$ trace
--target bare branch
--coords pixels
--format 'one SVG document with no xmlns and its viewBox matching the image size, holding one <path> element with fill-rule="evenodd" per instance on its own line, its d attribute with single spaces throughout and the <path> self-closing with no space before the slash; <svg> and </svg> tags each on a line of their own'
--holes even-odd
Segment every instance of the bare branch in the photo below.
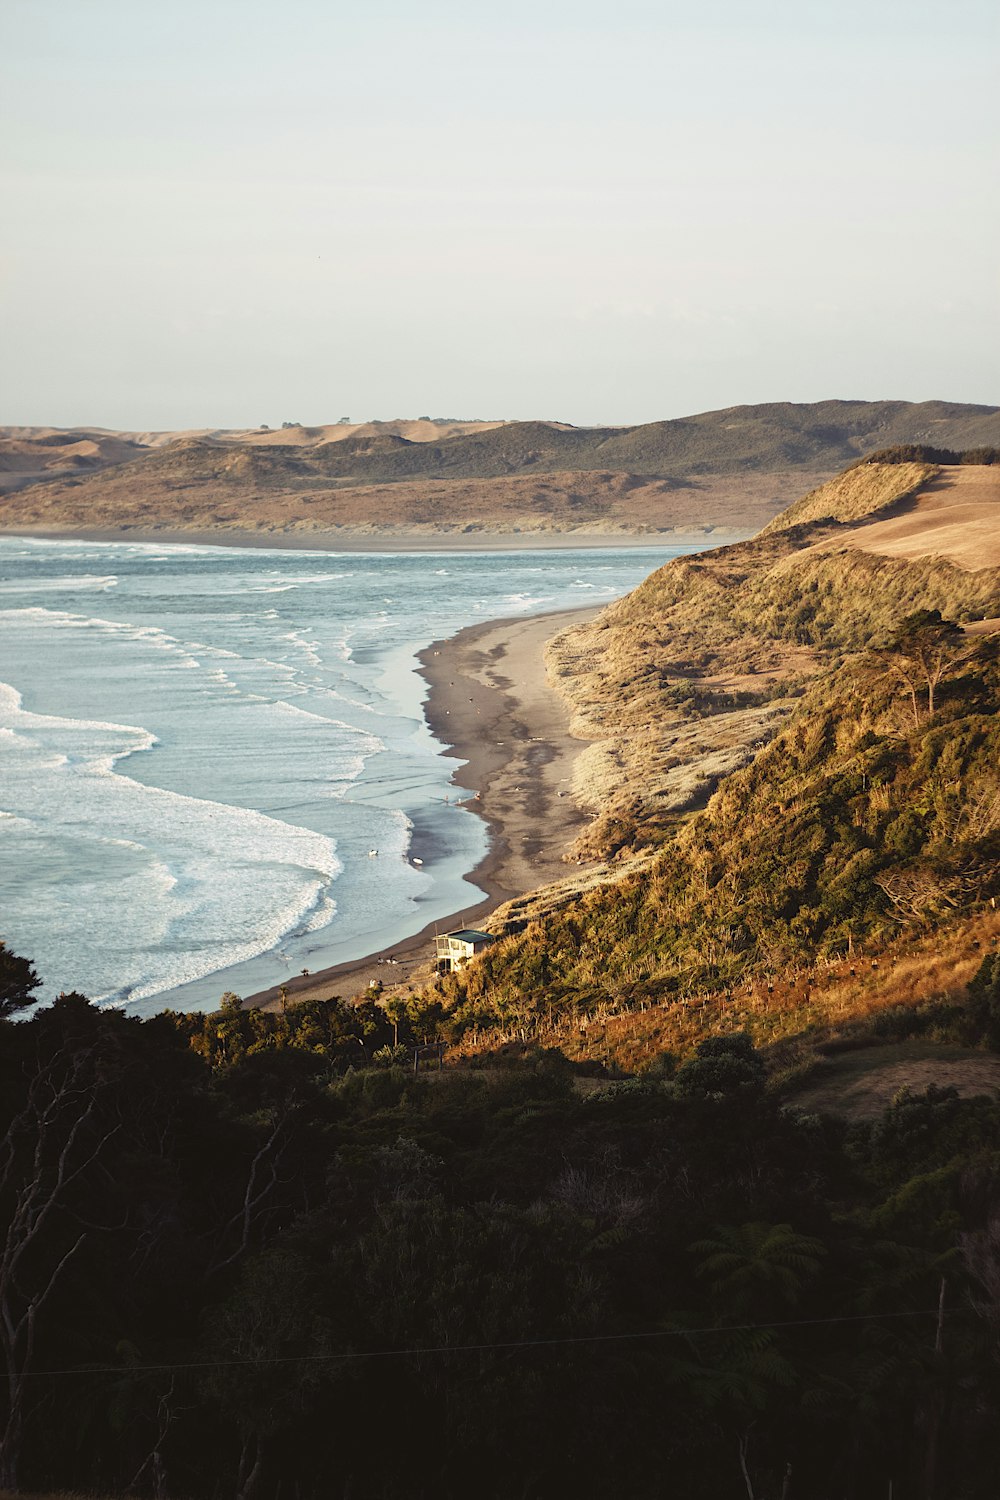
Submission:
<svg viewBox="0 0 1000 1500">
<path fill-rule="evenodd" d="M 210 1276 L 220 1272 L 238 1259 L 248 1249 L 255 1213 L 262 1207 L 278 1180 L 277 1169 L 287 1145 L 287 1141 L 269 1157 L 289 1119 L 286 1113 L 279 1118 L 268 1138 L 252 1159 L 241 1209 L 230 1219 L 223 1232 L 224 1239 L 236 1225 L 241 1225 L 241 1237 L 237 1247 L 229 1256 L 211 1266 Z M 266 1168 L 268 1176 L 262 1185 L 258 1183 L 258 1175 Z"/>
</svg>

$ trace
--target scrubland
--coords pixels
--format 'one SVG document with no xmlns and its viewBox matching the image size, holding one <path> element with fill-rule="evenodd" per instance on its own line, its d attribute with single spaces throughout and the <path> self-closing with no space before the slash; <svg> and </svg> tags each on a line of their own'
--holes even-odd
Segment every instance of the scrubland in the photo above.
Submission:
<svg viewBox="0 0 1000 1500">
<path fill-rule="evenodd" d="M 926 682 L 911 683 L 900 631 L 923 610 L 958 623 L 990 619 L 1000 613 L 1000 569 L 964 569 L 940 558 L 893 559 L 836 544 L 865 515 L 916 500 L 942 472 L 930 465 L 867 464 L 847 472 L 798 507 L 756 540 L 669 564 L 594 620 L 563 632 L 550 646 L 551 678 L 574 708 L 573 731 L 590 742 L 578 761 L 578 795 L 596 814 L 576 845 L 576 857 L 601 857 L 611 871 L 595 889 L 497 913 L 497 924 L 534 918 L 441 988 L 446 1027 L 466 1054 L 532 1039 L 629 1069 L 648 1063 L 659 1046 L 684 1054 L 715 1029 L 745 1029 L 761 1044 L 850 1026 L 899 1005 L 904 972 L 911 974 L 911 1004 L 952 996 L 969 976 L 949 983 L 926 949 L 962 951 L 964 924 L 977 918 L 1000 893 L 1000 672 L 995 635 L 958 632 L 947 648 L 931 714 Z M 862 952 L 873 965 L 874 984 L 831 968 Z M 1000 488 L 990 493 L 1000 519 Z"/>
</svg>

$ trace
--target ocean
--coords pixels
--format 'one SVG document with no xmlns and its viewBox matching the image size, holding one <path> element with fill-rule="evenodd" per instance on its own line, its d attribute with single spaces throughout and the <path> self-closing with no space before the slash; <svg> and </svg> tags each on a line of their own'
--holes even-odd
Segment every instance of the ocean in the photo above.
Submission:
<svg viewBox="0 0 1000 1500">
<path fill-rule="evenodd" d="M 36 965 L 46 999 L 68 989 L 138 1012 L 213 1008 L 226 990 L 248 995 L 299 973 L 364 956 L 482 898 L 467 876 L 486 851 L 486 827 L 474 812 L 456 805 L 453 770 L 423 718 L 426 687 L 414 663 L 419 649 L 476 621 L 603 603 L 627 592 L 668 558 L 696 547 L 391 554 L 0 538 L 0 939 Z M 433 829 L 418 866 L 421 830 Z"/>
</svg>

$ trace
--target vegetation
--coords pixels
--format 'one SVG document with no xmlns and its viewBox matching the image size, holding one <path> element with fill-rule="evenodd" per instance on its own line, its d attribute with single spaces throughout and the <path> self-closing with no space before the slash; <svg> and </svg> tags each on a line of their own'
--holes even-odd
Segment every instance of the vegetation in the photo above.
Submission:
<svg viewBox="0 0 1000 1500">
<path fill-rule="evenodd" d="M 817 711 L 839 712 L 837 675 L 848 656 L 880 651 L 886 676 L 901 622 L 924 609 L 956 624 L 1000 615 L 1000 571 L 986 567 L 972 572 L 936 558 L 903 561 L 854 550 L 835 550 L 837 523 L 802 522 L 785 529 L 778 529 L 751 541 L 675 561 L 654 573 L 637 590 L 588 624 L 565 631 L 549 646 L 550 671 L 573 710 L 573 732 L 592 742 L 578 761 L 576 794 L 596 815 L 577 845 L 579 856 L 604 858 L 660 845 L 671 835 L 677 813 L 704 807 L 721 779 L 747 765 L 795 714 L 800 723 Z M 900 491 L 893 475 L 911 481 L 906 471 L 885 466 L 854 472 L 851 499 L 857 514 Z M 848 665 L 841 684 L 853 707 L 860 685 L 855 666 Z M 876 678 L 864 671 L 861 678 L 870 686 Z"/>
<path fill-rule="evenodd" d="M 807 522 L 847 522 L 874 517 L 910 497 L 934 476 L 936 468 L 932 462 L 915 459 L 908 461 L 873 454 L 858 466 L 850 467 L 827 484 L 808 494 L 784 511 L 765 528 L 765 534 L 784 531 Z"/>
<path fill-rule="evenodd" d="M 547 1052 L 491 1078 L 465 1071 L 418 1077 L 397 1067 L 347 1065 L 340 1008 L 254 1020 L 233 1003 L 215 1017 L 137 1021 L 68 995 L 23 1023 L 0 1022 L 0 1194 L 7 1231 L 2 1326 L 11 1394 L 0 1484 L 167 1495 L 437 1496 L 662 1495 L 665 1473 L 672 1493 L 712 1500 L 723 1494 L 839 1496 L 992 1496 L 997 1456 L 992 1406 L 1000 1377 L 994 1261 L 999 1104 L 941 1089 L 901 1097 L 876 1121 L 851 1127 L 791 1111 L 767 1084 L 764 1060 L 743 1034 L 709 1040 L 686 1063 L 580 1095 L 564 1058 Z M 995 988 L 993 967 L 973 986 L 968 1018 Z M 215 1033 L 246 1038 L 247 1049 L 203 1044 Z M 329 1046 L 316 1031 L 332 1017 L 339 1034 Z"/>
<path fill-rule="evenodd" d="M 34 994 L 41 982 L 29 961 L 11 953 L 6 944 L 0 941 L 0 1017 L 9 1016 L 30 1006 Z"/>
<path fill-rule="evenodd" d="M 944 465 L 994 465 L 1000 462 L 1000 448 L 993 446 L 982 446 L 959 452 L 952 449 L 938 448 L 928 445 L 911 443 L 878 450 L 859 460 L 857 464 L 898 464 L 923 463 L 937 466 Z"/>
<path fill-rule="evenodd" d="M 751 765 L 727 778 L 702 812 L 672 828 L 664 822 L 659 853 L 641 872 L 579 899 L 486 952 L 468 972 L 441 983 L 451 1036 L 529 1026 L 565 1007 L 576 1021 L 607 1005 L 619 1009 L 722 993 L 757 976 L 890 940 L 904 927 L 930 925 L 974 909 L 1000 895 L 1000 733 L 995 708 L 1000 682 L 996 649 L 991 639 L 949 645 L 953 634 L 939 622 L 929 628 L 945 638 L 930 668 L 933 714 L 916 699 L 917 683 L 899 679 L 903 648 L 920 654 L 921 616 L 887 653 L 869 653 L 817 678 L 772 743 L 757 754 Z M 641 821 L 635 838 L 650 838 L 649 821 Z"/>
</svg>

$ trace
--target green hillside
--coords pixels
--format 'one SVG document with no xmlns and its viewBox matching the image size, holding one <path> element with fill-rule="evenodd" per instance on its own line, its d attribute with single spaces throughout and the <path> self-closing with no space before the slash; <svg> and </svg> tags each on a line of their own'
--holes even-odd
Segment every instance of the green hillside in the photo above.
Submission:
<svg viewBox="0 0 1000 1500">
<path fill-rule="evenodd" d="M 575 712 L 575 732 L 594 742 L 592 804 L 599 814 L 577 845 L 582 854 L 610 859 L 620 879 L 568 901 L 486 954 L 461 979 L 445 981 L 442 1001 L 451 1036 L 508 1034 L 513 1024 L 531 1030 L 607 1007 L 664 1004 L 724 992 L 756 976 L 892 940 L 908 929 L 955 919 L 1000 895 L 1000 745 L 996 712 L 1000 683 L 996 636 L 963 636 L 959 623 L 1000 617 L 1000 570 L 969 571 L 936 558 L 909 562 L 860 552 L 810 549 L 815 538 L 836 538 L 837 522 L 878 514 L 931 472 L 925 465 L 865 465 L 787 510 L 766 536 L 665 565 L 629 596 L 552 644 L 552 667 Z M 676 745 L 685 744 L 687 764 L 677 767 Z M 992 808 L 977 821 L 970 808 Z"/>
</svg>

